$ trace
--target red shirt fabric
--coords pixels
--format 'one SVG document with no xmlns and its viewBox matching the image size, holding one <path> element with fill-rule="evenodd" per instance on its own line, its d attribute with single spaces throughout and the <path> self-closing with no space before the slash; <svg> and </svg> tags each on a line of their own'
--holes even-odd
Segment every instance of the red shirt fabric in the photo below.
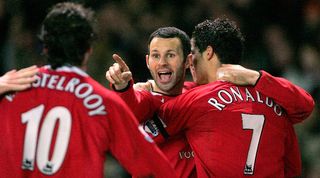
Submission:
<svg viewBox="0 0 320 178">
<path fill-rule="evenodd" d="M 174 99 L 167 102 L 160 107 L 159 116 L 167 125 L 166 130 L 170 136 L 176 135 L 185 134 L 190 145 L 195 155 L 195 161 L 197 176 L 202 178 L 209 177 L 246 177 L 252 175 L 256 177 L 284 177 L 297 176 L 301 174 L 301 160 L 299 148 L 292 124 L 300 122 L 308 117 L 312 111 L 314 104 L 312 97 L 302 89 L 293 85 L 288 80 L 273 77 L 263 71 L 259 82 L 255 87 L 247 86 L 237 86 L 227 82 L 218 81 L 192 89 Z"/>
<path fill-rule="evenodd" d="M 140 176 L 155 175 L 162 178 L 175 177 L 174 171 L 165 157 L 148 136 L 138 128 L 138 123 L 133 114 L 124 102 L 113 92 L 108 90 L 88 76 L 85 72 L 75 67 L 62 67 L 52 71 L 48 66 L 41 68 L 37 80 L 29 90 L 2 97 L 0 101 L 0 115 L 1 119 L 0 130 L 0 177 L 18 178 L 22 177 L 29 178 L 41 177 L 62 178 L 70 177 L 85 178 L 103 178 L 103 166 L 107 150 L 111 152 L 124 168 L 133 175 Z"/>
<path fill-rule="evenodd" d="M 184 135 L 184 134 L 174 136 L 166 140 L 165 134 L 161 132 L 161 128 L 164 129 L 167 127 L 163 123 L 167 122 L 159 119 L 157 123 L 154 117 L 160 106 L 164 103 L 176 97 L 177 96 L 170 96 L 155 92 L 152 92 L 144 90 L 133 90 L 133 81 L 130 81 L 130 86 L 126 90 L 121 92 L 117 92 L 120 97 L 125 101 L 132 110 L 135 115 L 141 124 L 143 128 L 155 142 L 160 143 L 158 146 L 166 156 L 170 162 L 173 166 L 179 178 L 191 178 L 196 177 L 194 162 L 194 154 Z M 190 83 L 191 84 L 187 84 L 188 89 L 194 85 Z"/>
<path fill-rule="evenodd" d="M 301 122 L 309 116 L 313 110 L 315 104 L 313 99 L 311 95 L 302 88 L 298 86 L 294 85 L 289 81 L 283 78 L 279 77 L 275 77 L 266 72 L 262 70 L 261 72 L 261 76 L 255 87 L 255 89 L 259 91 L 263 94 L 271 97 L 274 101 L 282 106 L 285 110 L 290 121 L 294 124 Z"/>
<path fill-rule="evenodd" d="M 197 83 L 189 81 L 185 81 L 183 87 L 183 93 L 200 85 L 197 84 Z"/>
</svg>

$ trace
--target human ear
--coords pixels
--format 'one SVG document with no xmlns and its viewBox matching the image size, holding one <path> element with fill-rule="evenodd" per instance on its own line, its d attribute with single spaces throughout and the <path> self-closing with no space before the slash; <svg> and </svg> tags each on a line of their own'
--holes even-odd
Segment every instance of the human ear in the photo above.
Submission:
<svg viewBox="0 0 320 178">
<path fill-rule="evenodd" d="M 149 55 L 146 55 L 146 59 L 144 60 L 146 60 L 146 64 L 149 69 Z"/>
<path fill-rule="evenodd" d="M 186 59 L 185 64 L 185 69 L 189 68 L 192 64 L 192 54 L 189 54 Z"/>
<path fill-rule="evenodd" d="M 206 55 L 208 60 L 212 59 L 214 55 L 214 50 L 212 46 L 207 46 L 207 48 L 205 52 L 207 53 L 205 53 Z"/>
</svg>

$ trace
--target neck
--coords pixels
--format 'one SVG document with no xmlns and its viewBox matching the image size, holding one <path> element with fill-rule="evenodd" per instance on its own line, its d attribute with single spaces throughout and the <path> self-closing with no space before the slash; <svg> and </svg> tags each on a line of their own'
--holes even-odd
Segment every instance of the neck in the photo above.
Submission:
<svg viewBox="0 0 320 178">
<path fill-rule="evenodd" d="M 208 80 L 209 84 L 211 82 L 215 82 L 217 79 L 217 71 L 220 66 L 221 68 L 221 64 L 217 58 L 216 60 L 212 60 L 212 63 L 210 64 L 211 66 L 209 71 L 208 69 Z"/>
</svg>

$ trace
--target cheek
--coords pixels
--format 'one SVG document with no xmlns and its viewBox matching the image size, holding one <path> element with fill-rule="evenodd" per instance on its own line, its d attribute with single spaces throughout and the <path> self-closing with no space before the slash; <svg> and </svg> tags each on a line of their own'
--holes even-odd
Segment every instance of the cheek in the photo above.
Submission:
<svg viewBox="0 0 320 178">
<path fill-rule="evenodd" d="M 195 70 L 197 74 L 198 72 L 198 76 L 199 75 L 204 72 L 204 70 L 202 66 L 200 65 L 202 64 L 196 63 L 195 66 Z"/>
<path fill-rule="evenodd" d="M 156 63 L 154 61 L 150 60 L 149 59 L 149 63 L 148 67 L 150 70 L 154 70 L 156 66 Z"/>
<path fill-rule="evenodd" d="M 185 65 L 186 64 L 181 61 L 177 61 L 179 62 L 172 62 L 170 65 L 173 70 L 178 73 L 184 70 Z"/>
<path fill-rule="evenodd" d="M 197 62 L 198 61 L 193 61 L 193 66 L 194 70 L 196 70 L 197 71 L 199 67 L 199 66 Z"/>
<path fill-rule="evenodd" d="M 192 65 L 195 67 L 197 65 L 197 61 L 196 58 L 192 58 Z"/>
</svg>

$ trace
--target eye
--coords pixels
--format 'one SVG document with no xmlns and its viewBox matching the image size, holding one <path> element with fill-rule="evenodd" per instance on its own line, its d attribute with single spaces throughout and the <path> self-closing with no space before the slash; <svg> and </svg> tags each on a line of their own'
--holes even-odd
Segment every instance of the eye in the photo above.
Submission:
<svg viewBox="0 0 320 178">
<path fill-rule="evenodd" d="M 160 55 L 156 53 L 152 53 L 151 56 L 151 58 L 155 59 L 159 59 L 160 57 Z"/>
<path fill-rule="evenodd" d="M 176 55 L 172 53 L 168 53 L 167 56 L 169 58 L 174 58 Z"/>
</svg>

